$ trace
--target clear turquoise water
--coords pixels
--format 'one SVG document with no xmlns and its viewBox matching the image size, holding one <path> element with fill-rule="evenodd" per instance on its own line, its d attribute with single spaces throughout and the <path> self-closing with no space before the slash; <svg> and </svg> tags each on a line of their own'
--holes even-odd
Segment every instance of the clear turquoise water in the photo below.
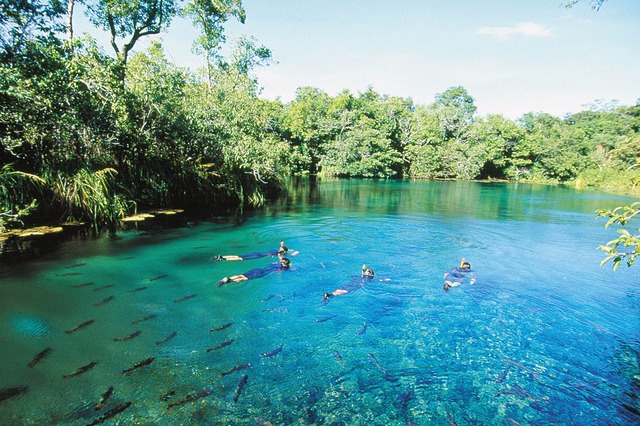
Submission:
<svg viewBox="0 0 640 426">
<path fill-rule="evenodd" d="M 122 402 L 132 406 L 110 420 L 111 424 L 420 424 L 539 424 L 620 425 L 640 422 L 640 266 L 615 272 L 598 266 L 603 255 L 596 246 L 613 238 L 616 231 L 603 229 L 604 221 L 595 219 L 595 208 L 618 206 L 629 200 L 601 193 L 532 185 L 455 182 L 396 182 L 322 180 L 314 184 L 307 182 L 289 197 L 257 214 L 156 231 L 133 230 L 89 241 L 69 241 L 31 261 L 3 266 L 0 275 L 0 388 L 28 385 L 27 394 L 0 402 L 1 424 L 87 424 Z M 291 270 L 217 288 L 218 279 L 272 263 L 274 258 L 237 262 L 211 262 L 216 254 L 238 254 L 275 249 L 283 238 L 296 255 Z M 358 276 L 363 263 L 376 270 L 376 280 L 358 291 L 321 303 L 322 295 Z M 458 264 L 464 256 L 477 273 L 477 283 L 442 291 L 443 274 Z M 213 390 L 209 396 L 168 410 L 167 406 L 200 389 Z M 151 356 L 155 362 L 123 376 L 121 371 Z M 104 410 L 93 409 L 109 386 L 115 389 Z M 45 347 L 52 347 L 50 355 L 31 368 L 26 365 Z M 78 377 L 61 378 L 94 361 L 98 365 Z M 70 335 L 64 332 L 91 318 L 95 322 Z M 252 366 L 221 377 L 221 373 L 246 362 Z M 243 375 L 249 378 L 235 402 L 236 389 Z M 206 350 L 232 338 L 234 342 L 212 352 Z M 126 341 L 113 341 L 139 330 L 141 335 Z M 259 355 L 282 346 L 282 351 L 270 358 Z M 155 344 L 174 332 L 178 334 L 165 344 Z M 209 330 L 227 323 L 234 324 L 220 332 Z M 176 393 L 165 401 L 160 397 L 172 389 Z M 193 293 L 198 295 L 182 302 L 173 301 Z M 135 324 L 131 323 L 152 314 L 157 317 Z M 93 306 L 111 295 L 115 298 L 99 306 Z M 366 333 L 356 335 L 366 321 Z"/>
</svg>

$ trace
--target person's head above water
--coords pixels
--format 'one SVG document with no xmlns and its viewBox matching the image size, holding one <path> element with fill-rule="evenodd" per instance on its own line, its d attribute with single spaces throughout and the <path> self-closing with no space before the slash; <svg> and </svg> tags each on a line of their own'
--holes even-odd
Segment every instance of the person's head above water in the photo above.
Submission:
<svg viewBox="0 0 640 426">
<path fill-rule="evenodd" d="M 471 267 L 470 263 L 466 262 L 465 258 L 462 258 L 460 266 L 460 269 L 467 269 L 467 270 L 471 269 Z"/>
<path fill-rule="evenodd" d="M 278 253 L 284 253 L 288 252 L 288 248 L 284 245 L 284 241 L 281 241 L 280 244 L 280 248 L 278 249 Z"/>
<path fill-rule="evenodd" d="M 364 263 L 362 266 L 362 276 L 364 277 L 368 277 L 372 278 L 374 277 L 374 273 L 373 269 L 369 268 L 368 269 Z"/>
<path fill-rule="evenodd" d="M 290 266 L 290 260 L 287 258 L 281 257 L 280 260 L 280 266 L 285 268 L 289 268 Z"/>
</svg>

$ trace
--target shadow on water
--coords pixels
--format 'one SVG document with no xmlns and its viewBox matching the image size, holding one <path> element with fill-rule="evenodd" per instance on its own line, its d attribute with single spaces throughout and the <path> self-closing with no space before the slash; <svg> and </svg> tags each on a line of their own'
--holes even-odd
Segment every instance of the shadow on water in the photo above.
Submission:
<svg viewBox="0 0 640 426">
<path fill-rule="evenodd" d="M 0 416 L 5 424 L 88 424 L 110 416 L 114 423 L 179 424 L 631 424 L 639 422 L 638 393 L 640 338 L 640 279 L 633 269 L 614 273 L 598 266 L 601 256 L 594 246 L 607 238 L 602 223 L 595 222 L 594 209 L 620 204 L 625 200 L 589 191 L 501 183 L 388 181 L 319 179 L 299 181 L 289 195 L 250 215 L 189 222 L 169 227 L 141 227 L 98 236 L 76 237 L 45 249 L 39 257 L 1 268 L 0 295 Z M 277 248 L 282 239 L 291 250 L 292 267 L 257 279 L 216 286 L 219 279 L 274 264 L 275 256 L 243 261 L 214 261 L 214 255 L 263 252 Z M 443 276 L 464 258 L 470 261 L 479 281 L 443 291 Z M 361 264 L 375 269 L 375 279 L 362 282 Z M 351 291 L 322 303 L 324 294 L 342 288 Z"/>
</svg>

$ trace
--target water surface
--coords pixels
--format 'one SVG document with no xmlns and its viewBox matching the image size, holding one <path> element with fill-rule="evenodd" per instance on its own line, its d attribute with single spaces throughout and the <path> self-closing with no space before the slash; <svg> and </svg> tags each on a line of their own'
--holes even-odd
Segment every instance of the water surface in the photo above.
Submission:
<svg viewBox="0 0 640 426">
<path fill-rule="evenodd" d="M 599 267 L 603 254 L 596 246 L 616 237 L 593 212 L 598 208 L 618 206 L 630 201 L 609 194 L 543 186 L 496 183 L 326 180 L 305 183 L 288 197 L 249 217 L 224 218 L 161 231 L 132 230 L 90 241 L 68 241 L 30 261 L 3 266 L 0 281 L 0 389 L 27 385 L 27 393 L 0 402 L 2 424 L 87 424 L 123 402 L 132 405 L 111 420 L 114 424 L 497 424 L 629 424 L 639 422 L 640 275 L 636 269 Z M 210 260 L 217 254 L 239 254 L 277 249 L 280 239 L 299 254 L 291 258 L 293 268 L 254 280 L 217 287 L 219 279 L 276 262 L 274 257 L 238 262 Z M 478 283 L 442 291 L 443 276 L 465 257 L 477 274 Z M 375 280 L 357 291 L 322 302 L 322 294 L 358 278 L 363 263 L 376 270 Z M 200 390 L 209 394 L 182 405 L 167 407 Z M 94 408 L 111 385 L 114 391 L 101 410 Z M 52 351 L 34 366 L 27 366 L 46 347 Z M 150 357 L 154 361 L 123 375 L 123 371 Z M 63 378 L 94 362 L 94 367 L 75 377 Z M 91 323 L 72 333 L 66 332 L 91 319 Z"/>
</svg>

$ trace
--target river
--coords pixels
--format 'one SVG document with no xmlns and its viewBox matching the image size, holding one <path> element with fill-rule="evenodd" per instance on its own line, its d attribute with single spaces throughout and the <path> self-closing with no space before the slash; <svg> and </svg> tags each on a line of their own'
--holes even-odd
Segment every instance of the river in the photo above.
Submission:
<svg viewBox="0 0 640 426">
<path fill-rule="evenodd" d="M 112 424 L 283 424 L 372 425 L 561 424 L 620 425 L 640 422 L 640 265 L 612 272 L 610 265 L 598 266 L 605 254 L 596 247 L 617 236 L 593 211 L 631 202 L 625 198 L 593 191 L 537 185 L 506 183 L 345 180 L 306 180 L 285 198 L 247 216 L 218 217 L 173 228 L 138 228 L 94 239 L 73 239 L 39 252 L 36 258 L 3 265 L 0 280 L 0 416 L 3 425 L 90 424 L 110 412 Z M 288 248 L 291 268 L 254 279 L 217 286 L 219 279 L 274 264 L 276 256 L 240 261 L 215 261 L 215 256 L 276 250 L 283 239 Z M 464 259 L 470 262 L 477 281 L 443 291 L 443 276 Z M 346 294 L 325 301 L 322 296 L 352 282 L 361 283 Z M 362 264 L 376 271 L 373 280 L 361 280 Z M 96 405 L 109 393 L 103 407 Z"/>
</svg>

